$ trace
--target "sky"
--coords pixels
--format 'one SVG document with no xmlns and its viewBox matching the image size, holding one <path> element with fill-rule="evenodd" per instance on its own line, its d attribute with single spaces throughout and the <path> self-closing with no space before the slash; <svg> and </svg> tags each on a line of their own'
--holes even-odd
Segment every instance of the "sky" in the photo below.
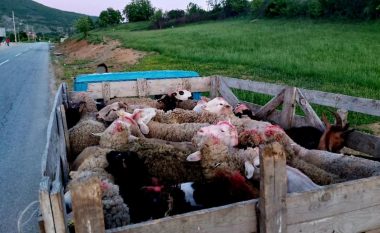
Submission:
<svg viewBox="0 0 380 233">
<path fill-rule="evenodd" d="M 127 4 L 130 3 L 130 0 L 34 0 L 34 1 L 50 7 L 55 8 L 62 10 L 74 12 L 81 13 L 93 16 L 99 16 L 100 12 L 110 7 L 122 11 Z M 159 8 L 164 10 L 179 9 L 185 9 L 189 2 L 192 2 L 197 4 L 206 10 L 207 8 L 206 0 L 150 0 L 154 8 Z"/>
</svg>

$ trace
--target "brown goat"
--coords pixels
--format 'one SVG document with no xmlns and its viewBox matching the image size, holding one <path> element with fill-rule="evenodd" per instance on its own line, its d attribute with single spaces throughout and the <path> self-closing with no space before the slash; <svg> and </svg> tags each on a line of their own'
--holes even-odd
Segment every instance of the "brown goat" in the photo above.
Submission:
<svg viewBox="0 0 380 233">
<path fill-rule="evenodd" d="M 349 127 L 349 123 L 345 124 L 344 124 L 342 119 L 338 113 L 334 112 L 330 112 L 335 115 L 334 116 L 336 121 L 334 125 L 331 125 L 326 116 L 323 112 L 322 116 L 322 120 L 325 124 L 326 128 L 321 137 L 319 141 L 318 149 L 320 150 L 324 150 L 332 152 L 339 152 L 344 146 L 345 141 L 348 134 L 352 132 L 355 129 L 348 129 Z"/>
</svg>

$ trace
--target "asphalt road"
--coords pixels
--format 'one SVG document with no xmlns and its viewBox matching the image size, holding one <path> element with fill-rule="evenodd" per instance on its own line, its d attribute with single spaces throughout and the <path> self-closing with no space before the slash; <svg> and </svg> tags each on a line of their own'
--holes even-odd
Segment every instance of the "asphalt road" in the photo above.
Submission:
<svg viewBox="0 0 380 233">
<path fill-rule="evenodd" d="M 50 89 L 50 85 L 53 78 L 53 73 L 50 66 L 49 47 L 48 43 L 36 43 L 32 44 L 21 44 L 8 47 L 0 45 L 0 193 L 0 233 L 10 233 L 17 232 L 17 221 L 20 214 L 31 202 L 38 200 L 38 188 L 41 175 L 41 157 L 46 141 L 46 131 L 50 110 L 52 96 Z M 33 217 L 23 228 L 23 232 L 37 232 L 37 218 Z M 24 216 L 23 221 L 27 220 L 39 204 L 35 204 Z"/>
</svg>

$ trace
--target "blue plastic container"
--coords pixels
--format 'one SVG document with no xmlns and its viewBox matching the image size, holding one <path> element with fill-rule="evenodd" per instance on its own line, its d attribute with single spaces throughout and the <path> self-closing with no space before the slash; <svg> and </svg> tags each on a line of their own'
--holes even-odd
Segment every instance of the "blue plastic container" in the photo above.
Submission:
<svg viewBox="0 0 380 233">
<path fill-rule="evenodd" d="M 74 85 L 74 91 L 87 91 L 88 85 L 90 83 L 108 82 L 131 81 L 135 81 L 138 79 L 148 79 L 152 80 L 157 79 L 167 79 L 184 78 L 188 78 L 199 77 L 199 73 L 192 71 L 170 70 L 161 70 L 159 71 L 149 71 L 127 72 L 107 73 L 103 73 L 87 74 L 79 75 L 75 78 Z M 201 93 L 197 92 L 193 94 L 195 99 L 200 99 Z"/>
</svg>

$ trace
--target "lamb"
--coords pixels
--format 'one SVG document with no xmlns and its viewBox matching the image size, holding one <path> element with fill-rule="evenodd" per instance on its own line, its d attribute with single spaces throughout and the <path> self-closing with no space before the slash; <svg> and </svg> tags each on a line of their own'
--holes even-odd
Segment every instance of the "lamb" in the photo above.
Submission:
<svg viewBox="0 0 380 233">
<path fill-rule="evenodd" d="M 235 115 L 236 116 L 240 118 L 245 117 L 249 117 L 251 119 L 256 120 L 260 120 L 256 117 L 255 117 L 251 110 L 248 108 L 246 104 L 240 103 L 238 104 L 237 104 L 233 111 Z"/>
<path fill-rule="evenodd" d="M 193 98 L 191 92 L 186 90 L 178 90 L 180 91 L 173 92 L 162 96 L 158 101 L 158 102 L 163 104 L 163 109 L 165 112 L 176 108 L 179 102 L 185 101 Z"/>
</svg>

